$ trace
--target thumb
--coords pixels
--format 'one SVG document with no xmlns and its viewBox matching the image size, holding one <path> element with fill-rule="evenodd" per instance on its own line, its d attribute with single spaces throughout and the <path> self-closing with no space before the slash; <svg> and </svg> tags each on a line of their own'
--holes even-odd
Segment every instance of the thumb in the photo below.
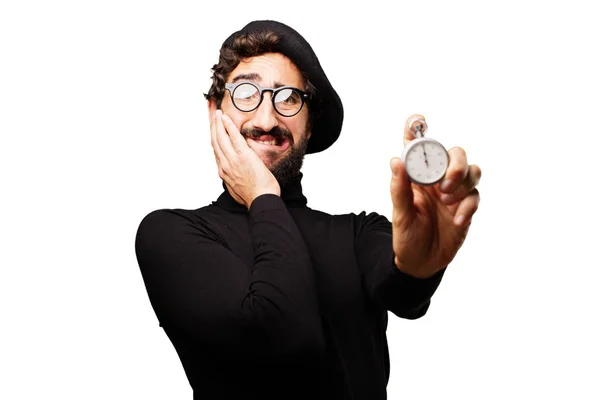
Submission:
<svg viewBox="0 0 600 400">
<path fill-rule="evenodd" d="M 394 211 L 398 212 L 402 215 L 408 215 L 414 211 L 413 199 L 414 200 L 412 188 L 410 181 L 406 172 L 404 163 L 398 156 L 391 159 L 390 164 L 392 175 L 390 189 Z"/>
<path fill-rule="evenodd" d="M 427 130 L 427 127 L 424 116 L 419 114 L 414 114 L 406 120 L 403 137 L 403 142 L 405 147 L 411 141 L 416 138 L 413 133 L 413 129 L 416 129 L 418 125 L 424 130 L 423 133 Z"/>
</svg>

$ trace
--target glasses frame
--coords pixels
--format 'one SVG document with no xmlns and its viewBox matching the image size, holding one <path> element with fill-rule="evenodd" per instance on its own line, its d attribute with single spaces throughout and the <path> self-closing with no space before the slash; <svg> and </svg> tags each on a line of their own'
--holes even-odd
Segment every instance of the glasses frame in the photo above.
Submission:
<svg viewBox="0 0 600 400">
<path fill-rule="evenodd" d="M 299 89 L 292 86 L 283 86 L 276 88 L 267 88 L 250 81 L 242 81 L 235 83 L 225 83 L 225 89 L 229 91 L 232 103 L 237 109 L 243 112 L 251 112 L 257 109 L 261 105 L 264 98 L 264 92 L 272 92 L 271 100 L 274 110 L 280 115 L 284 117 L 292 117 L 298 114 L 302 109 L 306 102 L 310 101 L 311 97 L 309 94 Z M 257 105 L 253 108 L 249 110 L 241 110 L 236 104 L 233 95 L 238 86 L 243 84 L 249 84 L 255 87 L 259 91 L 260 99 Z M 298 110 L 294 114 L 286 115 L 280 112 L 275 105 L 275 98 L 279 92 L 286 89 L 291 89 L 299 93 L 302 102 Z"/>
</svg>

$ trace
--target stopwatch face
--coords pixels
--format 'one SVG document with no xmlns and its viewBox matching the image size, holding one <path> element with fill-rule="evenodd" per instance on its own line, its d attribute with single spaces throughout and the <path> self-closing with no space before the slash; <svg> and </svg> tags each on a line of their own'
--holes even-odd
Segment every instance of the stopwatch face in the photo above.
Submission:
<svg viewBox="0 0 600 400">
<path fill-rule="evenodd" d="M 448 154 L 443 146 L 438 142 L 433 139 L 427 138 L 420 138 L 411 141 L 404 150 L 403 158 L 408 176 L 413 182 L 424 185 L 431 185 L 441 180 L 445 174 L 449 161 Z"/>
</svg>

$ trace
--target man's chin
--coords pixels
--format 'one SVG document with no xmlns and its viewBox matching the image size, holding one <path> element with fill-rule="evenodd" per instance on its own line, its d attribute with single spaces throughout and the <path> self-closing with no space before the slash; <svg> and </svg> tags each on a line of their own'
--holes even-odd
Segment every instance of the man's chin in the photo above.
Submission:
<svg viewBox="0 0 600 400">
<path fill-rule="evenodd" d="M 301 168 L 303 164 L 303 160 L 305 153 L 306 145 L 306 141 L 300 141 L 297 146 L 292 147 L 281 157 L 276 160 L 269 168 L 279 183 L 281 187 L 285 186 L 291 181 L 295 179 L 300 173 Z"/>
<path fill-rule="evenodd" d="M 246 141 L 248 145 L 257 155 L 274 176 L 282 187 L 298 176 L 303 163 L 303 159 L 306 151 L 308 137 L 304 136 L 294 146 L 286 139 L 282 142 L 277 144 L 269 143 L 261 143 L 255 140 L 246 137 Z"/>
</svg>

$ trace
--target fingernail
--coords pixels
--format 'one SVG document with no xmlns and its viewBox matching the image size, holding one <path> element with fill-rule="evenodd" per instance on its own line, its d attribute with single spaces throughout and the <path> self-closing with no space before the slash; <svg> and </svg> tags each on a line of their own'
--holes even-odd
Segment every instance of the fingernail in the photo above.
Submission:
<svg viewBox="0 0 600 400">
<path fill-rule="evenodd" d="M 454 220 L 455 225 L 460 226 L 462 226 L 465 220 L 465 219 L 464 215 L 459 215 L 455 217 Z"/>
<path fill-rule="evenodd" d="M 448 179 L 445 179 L 440 185 L 440 190 L 443 192 L 449 192 L 453 185 L 453 181 Z"/>
</svg>

